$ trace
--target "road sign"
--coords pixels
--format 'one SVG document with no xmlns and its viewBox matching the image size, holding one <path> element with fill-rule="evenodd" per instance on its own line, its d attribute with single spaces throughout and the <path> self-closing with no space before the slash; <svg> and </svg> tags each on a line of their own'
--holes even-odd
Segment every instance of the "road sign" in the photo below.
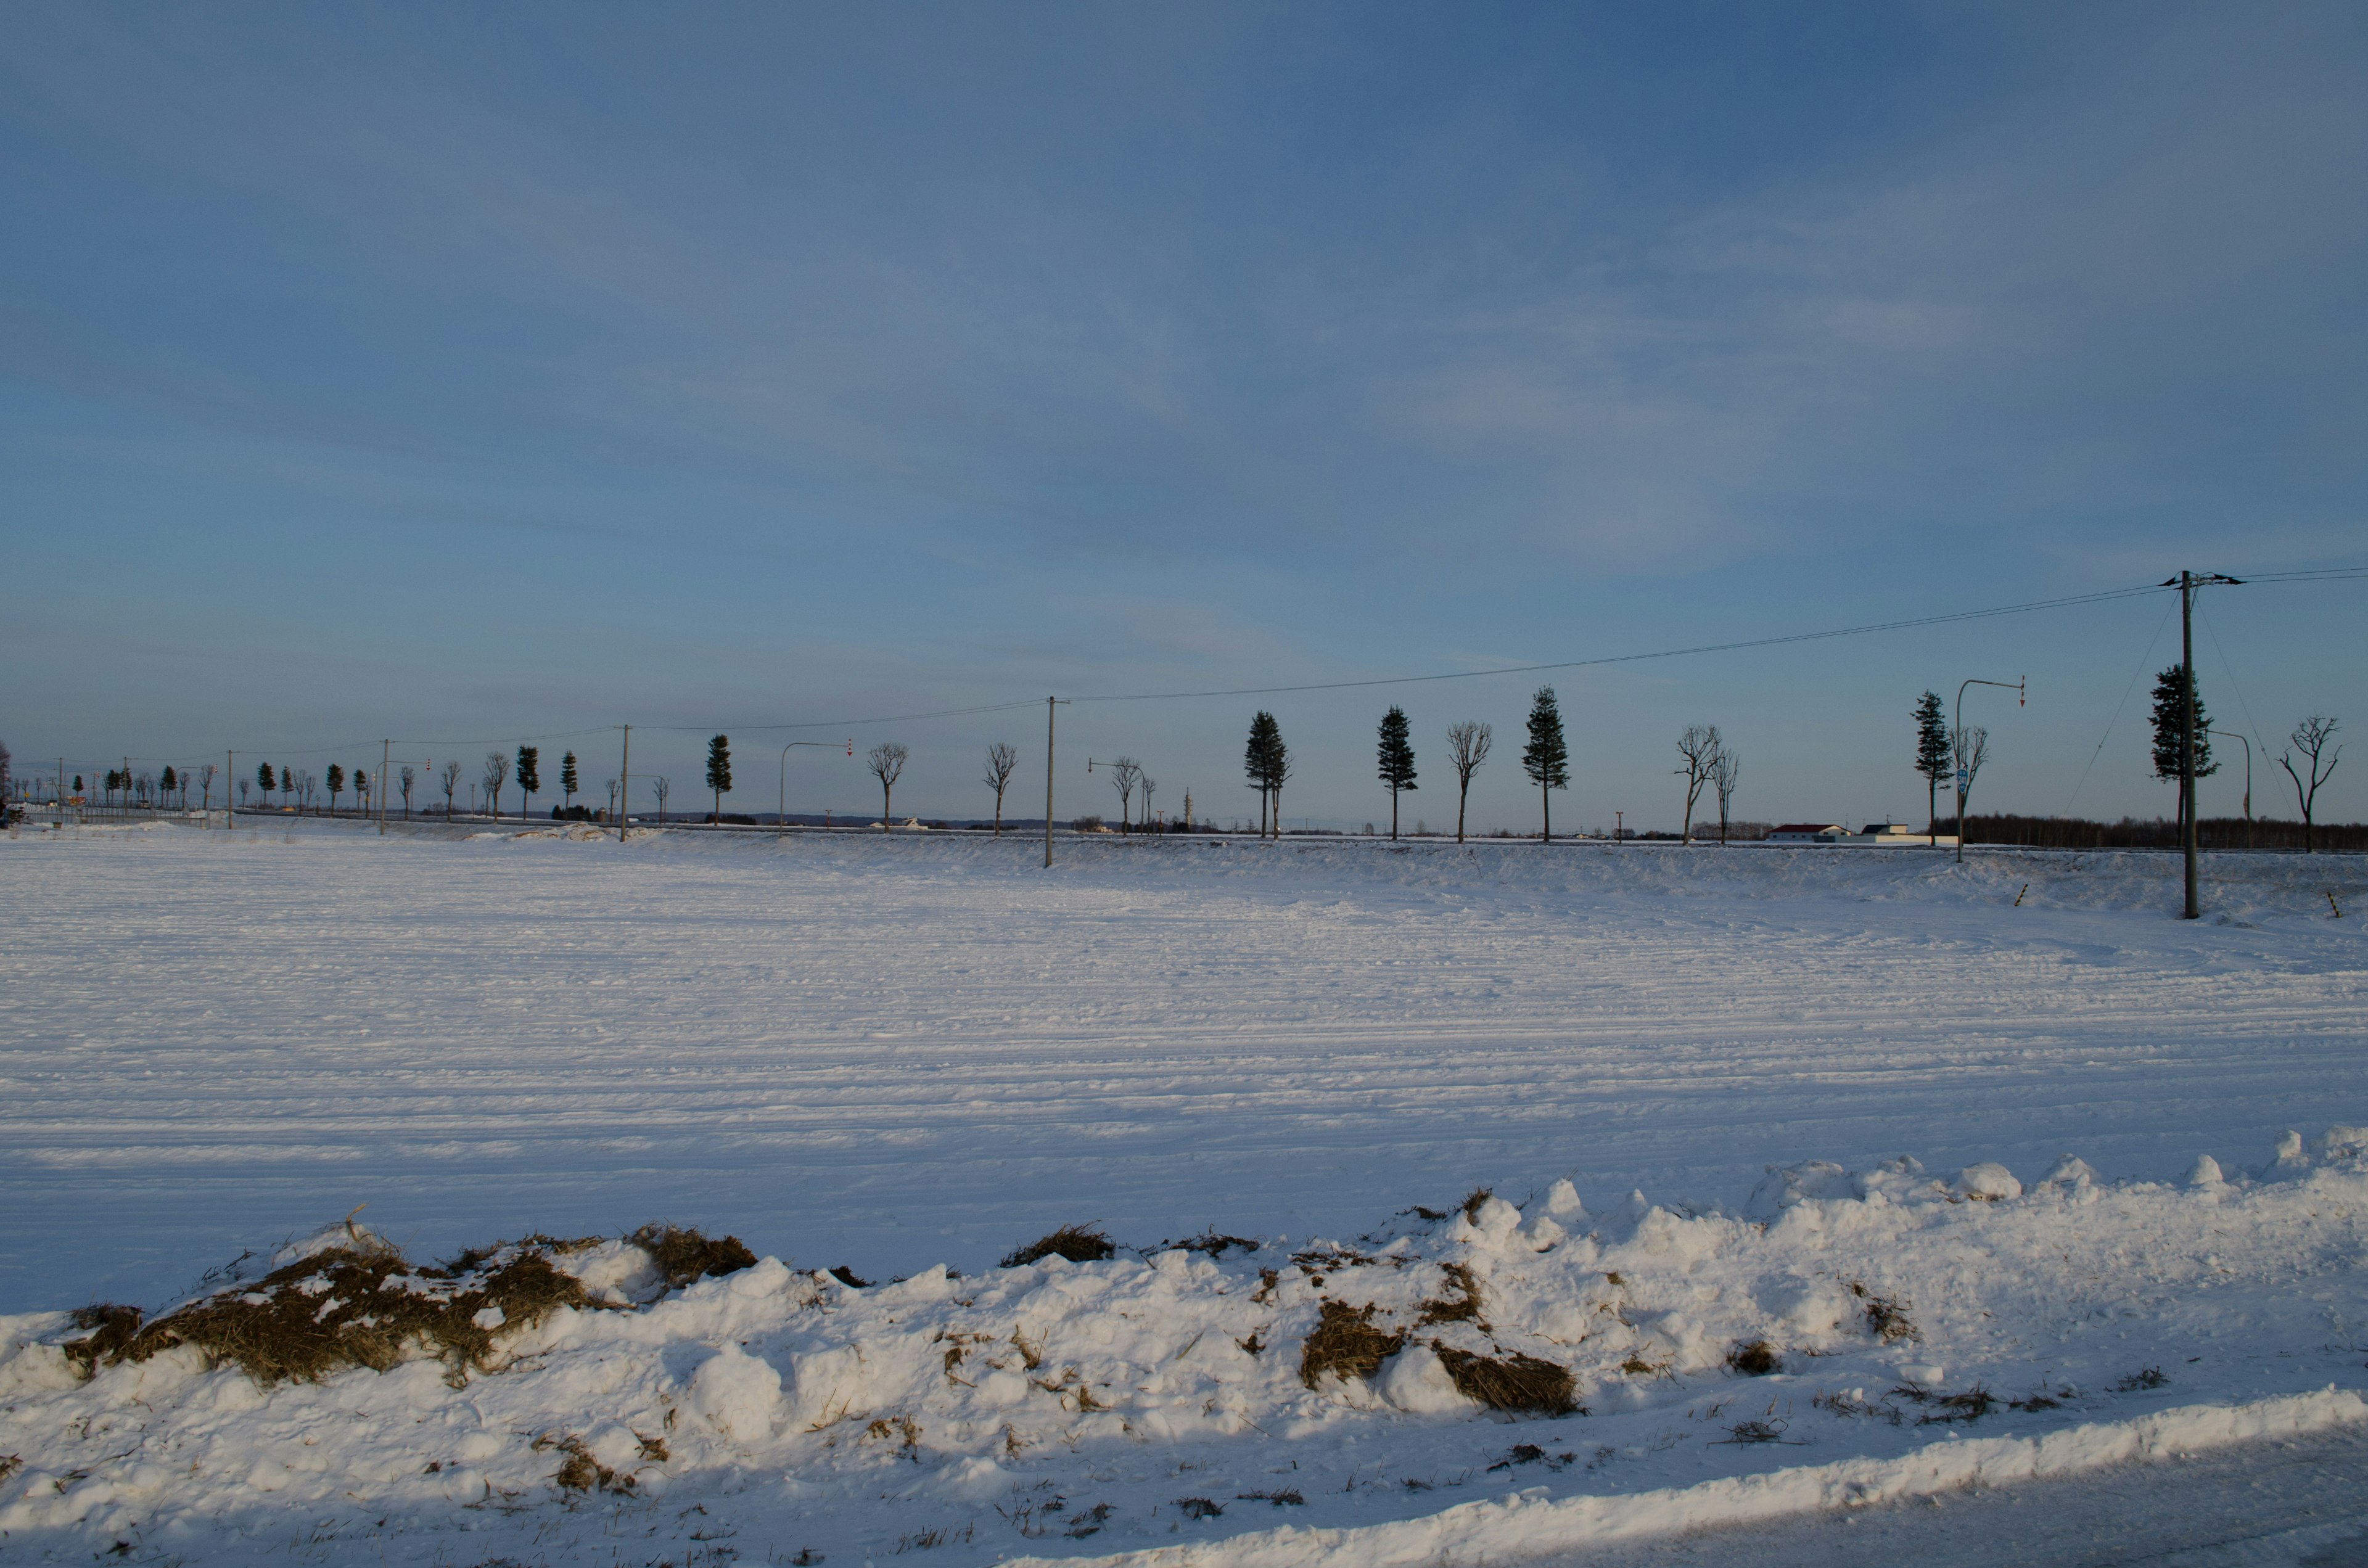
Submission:
<svg viewBox="0 0 2368 1568">
<path fill-rule="evenodd" d="M 1970 777 L 1967 770 L 1962 767 L 1957 770 L 1955 778 L 1957 791 L 1962 794 L 1967 790 L 1970 782 Z"/>
</svg>

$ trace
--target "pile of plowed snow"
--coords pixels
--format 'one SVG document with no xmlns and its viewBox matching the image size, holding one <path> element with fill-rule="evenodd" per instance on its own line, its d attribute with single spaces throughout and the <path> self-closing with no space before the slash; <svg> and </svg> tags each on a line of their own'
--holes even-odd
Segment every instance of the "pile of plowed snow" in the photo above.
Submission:
<svg viewBox="0 0 2368 1568">
<path fill-rule="evenodd" d="M 1743 1214 L 1686 1213 L 1632 1196 L 1590 1206 L 1565 1182 L 1520 1200 L 1485 1192 L 1399 1215 L 1356 1238 L 1206 1238 L 1096 1262 L 1042 1261 L 965 1278 L 940 1267 L 877 1288 L 719 1248 L 677 1269 L 654 1241 L 529 1242 L 433 1268 L 405 1264 L 365 1232 L 334 1229 L 144 1326 L 86 1311 L 0 1317 L 0 1552 L 233 1562 L 301 1538 L 317 1552 L 375 1562 L 481 1561 L 510 1554 L 684 1561 L 729 1539 L 743 1560 L 855 1560 L 928 1547 L 948 1562 L 1226 1541 L 1192 1561 L 1440 1561 L 1769 1512 L 2360 1418 L 2368 1131 L 2337 1126 L 2233 1176 L 2203 1160 L 2186 1184 L 2111 1183 L 2073 1157 L 2028 1184 L 1995 1164 L 1936 1175 L 1904 1157 L 1856 1171 L 1817 1161 L 1771 1172 Z M 284 1367 L 254 1359 L 240 1338 L 155 1331 L 196 1309 L 289 1335 L 364 1335 L 377 1351 Z"/>
</svg>

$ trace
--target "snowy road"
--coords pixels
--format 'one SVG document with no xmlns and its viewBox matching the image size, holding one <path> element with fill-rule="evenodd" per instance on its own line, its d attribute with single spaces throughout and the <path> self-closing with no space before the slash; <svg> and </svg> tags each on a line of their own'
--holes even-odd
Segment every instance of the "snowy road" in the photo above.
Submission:
<svg viewBox="0 0 2368 1568">
<path fill-rule="evenodd" d="M 286 834 L 114 833 L 0 845 L 0 1307 L 166 1294 L 207 1262 L 367 1203 L 380 1228 L 430 1253 L 503 1233 L 613 1231 L 660 1214 L 739 1233 L 760 1250 L 884 1275 L 945 1261 L 970 1270 L 1061 1221 L 1094 1218 L 1137 1243 L 1197 1232 L 1353 1233 L 1383 1210 L 1449 1202 L 1482 1181 L 1518 1194 L 1567 1175 L 1592 1203 L 1627 1192 L 1736 1206 L 1770 1163 L 1912 1153 L 1936 1169 L 1998 1158 L 2030 1177 L 2068 1149 L 2112 1176 L 2175 1177 L 2201 1153 L 2252 1160 L 2283 1129 L 2368 1119 L 2368 948 L 2322 895 L 2368 882 L 2356 857 L 2214 861 L 2214 903 L 2242 923 L 2174 922 L 2168 857 L 1981 857 L 1962 869 L 1926 853 L 1424 846 L 1078 845 L 1049 876 L 1018 841 L 438 841 L 328 828 Z"/>
<path fill-rule="evenodd" d="M 1691 1533 L 1643 1545 L 1538 1560 L 1538 1568 L 1725 1568 L 1745 1562 L 1756 1568 L 1885 1568 L 1912 1562 L 1921 1568 L 2112 1568 L 2145 1563 L 2169 1568 L 2368 1568 L 2368 1435 L 2355 1428 L 2297 1441 L 2265 1442 L 2153 1464 L 2123 1466 L 2072 1479 L 1965 1492 L 1865 1509 Z"/>
</svg>

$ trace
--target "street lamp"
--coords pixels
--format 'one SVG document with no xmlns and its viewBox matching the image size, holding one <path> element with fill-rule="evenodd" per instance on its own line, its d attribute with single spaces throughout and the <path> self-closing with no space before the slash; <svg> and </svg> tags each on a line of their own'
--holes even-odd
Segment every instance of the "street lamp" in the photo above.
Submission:
<svg viewBox="0 0 2368 1568">
<path fill-rule="evenodd" d="M 2245 748 L 2246 767 L 2246 783 L 2244 800 L 2244 812 L 2248 825 L 2248 849 L 2253 847 L 2250 801 L 2251 787 L 2250 780 L 2251 766 L 2249 740 L 2240 733 L 2220 731 L 2207 725 L 2204 733 L 2227 738 L 2237 738 Z"/>
<path fill-rule="evenodd" d="M 2011 684 L 1980 679 L 1969 679 L 1962 683 L 1955 710 L 1956 722 L 1953 747 L 1957 761 L 1955 779 L 1956 794 L 1956 862 L 1963 864 L 1965 832 L 1965 804 L 1971 778 L 1966 767 L 1963 741 L 1964 731 L 1962 708 L 1967 687 L 1975 684 L 2018 690 L 2018 708 L 2025 704 L 2025 680 Z"/>
<path fill-rule="evenodd" d="M 827 747 L 831 743 L 809 741 L 794 741 L 787 744 L 781 750 L 779 801 L 777 805 L 777 834 L 786 835 L 786 759 L 788 750 L 802 746 Z M 851 736 L 845 743 L 848 756 L 852 757 Z"/>
</svg>

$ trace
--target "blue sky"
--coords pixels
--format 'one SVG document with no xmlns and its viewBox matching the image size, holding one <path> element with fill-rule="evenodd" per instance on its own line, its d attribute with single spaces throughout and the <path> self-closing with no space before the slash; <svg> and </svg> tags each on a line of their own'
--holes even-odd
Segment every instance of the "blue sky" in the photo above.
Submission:
<svg viewBox="0 0 2368 1568">
<path fill-rule="evenodd" d="M 2368 15 L 2355 6 L 655 7 L 40 7 L 13 13 L 0 69 L 0 516 L 10 669 L 0 733 L 19 755 L 372 763 L 383 734 L 423 760 L 575 731 L 588 759 L 620 722 L 686 800 L 710 729 L 735 733 L 743 809 L 770 806 L 782 722 L 913 747 L 899 814 L 984 812 L 976 754 L 996 737 L 1021 744 L 1020 799 L 1042 801 L 1042 711 L 848 723 L 1021 699 L 1360 680 L 1721 642 L 2131 586 L 2188 566 L 2240 573 L 2366 562 Z M 2146 778 L 2140 674 L 2176 656 L 2159 598 L 1556 676 L 1577 761 L 1558 824 L 1676 824 L 1675 734 L 1716 722 L 1745 756 L 1741 815 L 1833 818 L 1920 812 L 1905 713 L 1922 688 L 2029 676 L 2032 705 L 1995 709 L 1987 805 L 2043 812 L 2167 812 L 2170 791 Z M 1394 697 L 1409 707 L 1424 778 L 1407 817 L 1452 818 L 1439 732 L 1466 716 L 1495 722 L 1500 751 L 1474 792 L 1480 824 L 1533 826 L 1516 738 L 1533 676 L 1388 688 L 1064 709 L 1061 812 L 1116 806 L 1085 756 L 1140 756 L 1170 808 L 1254 813 L 1238 763 L 1250 713 L 1272 706 L 1299 760 L 1288 815 L 1337 825 L 1385 818 L 1372 727 Z M 2210 704 L 2274 743 L 2306 711 L 2368 727 L 2361 582 L 2216 590 L 2198 664 Z M 854 764 L 793 753 L 793 804 L 877 810 Z M 2336 775 L 2326 815 L 2368 816 L 2368 757 Z M 2237 809 L 2235 768 L 2207 786 L 2206 811 Z"/>
</svg>

